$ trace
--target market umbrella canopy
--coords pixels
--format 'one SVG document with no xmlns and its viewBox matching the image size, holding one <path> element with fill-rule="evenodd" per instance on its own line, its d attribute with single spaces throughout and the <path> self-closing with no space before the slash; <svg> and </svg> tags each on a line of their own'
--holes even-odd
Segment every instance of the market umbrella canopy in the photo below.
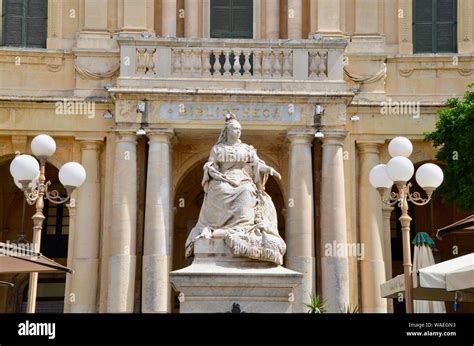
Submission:
<svg viewBox="0 0 474 346">
<path fill-rule="evenodd" d="M 29 250 L 27 247 L 14 245 L 15 244 L 4 243 L 0 242 L 0 274 L 9 273 L 36 272 L 47 272 L 62 271 L 72 273 L 71 269 L 60 264 L 44 256 L 40 253 Z"/>
<path fill-rule="evenodd" d="M 421 287 L 434 288 L 440 288 L 449 291 L 465 291 L 474 292 L 474 253 L 469 254 L 425 268 L 419 269 L 419 277 Z"/>
<path fill-rule="evenodd" d="M 413 270 L 415 273 L 419 270 L 423 268 L 431 266 L 435 264 L 435 262 L 432 251 L 432 248 L 435 244 L 431 237 L 425 232 L 418 232 L 412 242 L 414 246 L 414 257 Z M 446 313 L 444 302 L 438 301 L 418 300 L 414 300 L 414 313 Z"/>
<path fill-rule="evenodd" d="M 471 215 L 466 218 L 458 221 L 450 225 L 444 227 L 438 230 L 436 236 L 438 239 L 442 239 L 443 236 L 450 234 L 457 234 L 474 233 L 474 215 Z"/>
<path fill-rule="evenodd" d="M 473 253 L 420 269 L 417 273 L 413 273 L 413 299 L 449 301 L 456 301 L 456 292 L 462 292 L 462 302 L 474 302 L 474 253 Z M 398 276 L 382 284 L 381 285 L 381 294 L 383 298 L 398 298 L 400 293 L 405 291 L 403 274 Z"/>
</svg>

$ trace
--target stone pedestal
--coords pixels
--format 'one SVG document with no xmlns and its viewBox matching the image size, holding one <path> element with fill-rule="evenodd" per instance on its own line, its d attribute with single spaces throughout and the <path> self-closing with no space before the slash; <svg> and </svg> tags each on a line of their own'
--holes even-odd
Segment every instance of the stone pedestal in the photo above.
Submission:
<svg viewBox="0 0 474 346">
<path fill-rule="evenodd" d="M 262 313 L 291 313 L 294 309 L 294 290 L 302 281 L 302 274 L 268 262 L 264 262 L 233 256 L 221 237 L 215 237 L 211 239 L 197 239 L 194 246 L 195 257 L 192 265 L 170 273 L 170 278 L 173 288 L 180 293 L 180 313 L 222 313 L 231 312 Z"/>
</svg>

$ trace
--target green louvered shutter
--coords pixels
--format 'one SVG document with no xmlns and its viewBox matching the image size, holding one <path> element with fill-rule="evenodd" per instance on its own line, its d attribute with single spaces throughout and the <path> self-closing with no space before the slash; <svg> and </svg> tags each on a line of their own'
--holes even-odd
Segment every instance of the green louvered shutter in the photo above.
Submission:
<svg viewBox="0 0 474 346">
<path fill-rule="evenodd" d="M 456 19 L 457 13 L 457 0 L 413 0 L 413 40 L 415 53 L 448 53 L 457 51 L 457 37 L 456 33 L 457 27 L 457 23 Z"/>
<path fill-rule="evenodd" d="M 4 15 L 3 28 L 3 45 L 8 46 L 46 48 L 47 28 L 47 0 L 4 0 L 3 17 Z"/>
<path fill-rule="evenodd" d="M 435 45 L 436 43 L 436 52 L 444 53 L 445 52 L 457 52 L 457 22 L 456 18 L 457 12 L 456 0 L 437 0 L 436 9 L 436 30 L 435 34 L 436 38 Z"/>
<path fill-rule="evenodd" d="M 3 44 L 7 46 L 23 46 L 23 28 L 25 20 L 24 19 L 24 4 L 23 0 L 3 0 L 4 4 L 3 13 L 4 17 L 3 36 Z"/>
<path fill-rule="evenodd" d="M 436 0 L 414 0 L 414 7 L 413 16 L 414 20 L 413 31 L 414 38 L 413 40 L 415 53 L 430 53 L 434 51 L 433 42 L 433 3 Z"/>
<path fill-rule="evenodd" d="M 26 13 L 26 46 L 31 47 L 46 48 L 47 30 L 47 0 L 28 0 L 27 8 Z"/>
<path fill-rule="evenodd" d="M 211 38 L 253 38 L 253 5 L 252 0 L 211 0 Z"/>
<path fill-rule="evenodd" d="M 231 25 L 231 0 L 211 0 L 211 38 L 222 38 L 229 37 L 232 28 Z"/>
<path fill-rule="evenodd" d="M 252 0 L 233 0 L 232 3 L 232 31 L 233 37 L 238 38 L 253 38 L 253 7 Z"/>
</svg>

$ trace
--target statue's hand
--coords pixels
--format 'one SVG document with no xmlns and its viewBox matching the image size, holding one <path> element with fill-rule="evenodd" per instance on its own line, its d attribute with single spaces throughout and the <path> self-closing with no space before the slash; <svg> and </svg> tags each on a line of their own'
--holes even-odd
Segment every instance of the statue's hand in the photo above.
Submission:
<svg viewBox="0 0 474 346">
<path fill-rule="evenodd" d="M 271 176 L 274 176 L 280 180 L 281 180 L 281 176 L 275 169 L 271 168 L 270 167 L 270 172 L 269 172 Z"/>
</svg>

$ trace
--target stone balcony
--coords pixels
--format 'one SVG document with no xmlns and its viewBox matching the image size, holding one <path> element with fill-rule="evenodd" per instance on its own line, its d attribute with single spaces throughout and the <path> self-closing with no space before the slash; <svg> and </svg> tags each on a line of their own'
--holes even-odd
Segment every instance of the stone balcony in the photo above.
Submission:
<svg viewBox="0 0 474 346">
<path fill-rule="evenodd" d="M 145 39 L 133 37 L 119 37 L 121 59 L 120 75 L 117 81 L 118 89 L 189 89 L 206 90 L 282 91 L 338 93 L 347 90 L 343 79 L 343 52 L 347 43 L 344 39 L 298 40 L 201 39 L 177 38 L 153 38 Z"/>
</svg>

